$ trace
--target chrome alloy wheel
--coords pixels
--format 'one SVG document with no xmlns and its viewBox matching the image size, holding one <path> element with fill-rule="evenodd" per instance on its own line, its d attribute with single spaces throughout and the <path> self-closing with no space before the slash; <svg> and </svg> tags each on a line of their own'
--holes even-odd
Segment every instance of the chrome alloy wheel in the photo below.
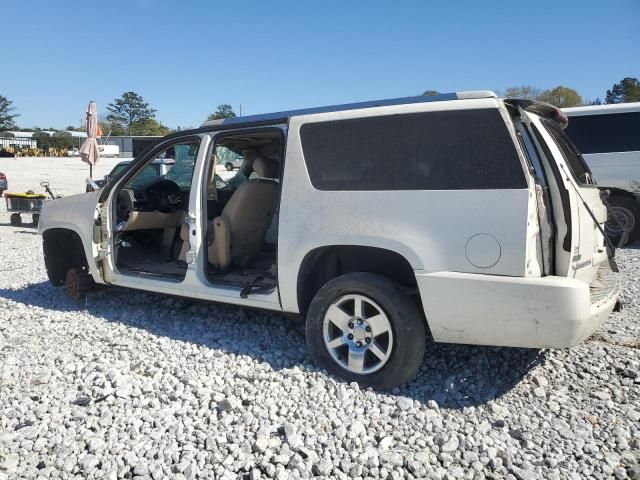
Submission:
<svg viewBox="0 0 640 480">
<path fill-rule="evenodd" d="M 330 305 L 325 314 L 323 324 L 324 343 L 330 355 L 337 364 L 350 372 L 358 374 L 370 374 L 382 368 L 390 358 L 393 344 L 393 334 L 390 322 L 386 314 L 380 306 L 368 297 L 358 294 L 346 294 L 339 298 Z"/>
</svg>

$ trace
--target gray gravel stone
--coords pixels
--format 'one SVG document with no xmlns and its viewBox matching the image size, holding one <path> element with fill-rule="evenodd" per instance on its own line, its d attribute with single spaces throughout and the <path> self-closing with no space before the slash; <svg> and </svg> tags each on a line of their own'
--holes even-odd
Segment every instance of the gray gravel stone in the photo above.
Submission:
<svg viewBox="0 0 640 480">
<path fill-rule="evenodd" d="M 380 452 L 379 458 L 382 465 L 387 465 L 393 467 L 401 467 L 403 464 L 403 458 L 401 454 L 394 451 L 387 450 Z"/>
<path fill-rule="evenodd" d="M 19 463 L 19 456 L 14 453 L 10 453 L 0 457 L 0 471 L 5 471 L 10 473 L 15 471 Z"/>
<path fill-rule="evenodd" d="M 400 410 L 405 411 L 411 409 L 413 406 L 413 400 L 409 398 L 405 397 L 399 397 L 397 401 L 397 405 Z"/>
<path fill-rule="evenodd" d="M 440 446 L 441 451 L 447 453 L 449 453 L 457 450 L 459 446 L 459 441 L 457 437 L 453 436 Z"/>
<path fill-rule="evenodd" d="M 637 347 L 640 330 L 640 246 L 617 251 L 623 277 L 625 310 L 614 315 L 591 339 L 571 349 L 542 351 L 429 343 L 417 380 L 392 392 L 377 392 L 341 382 L 310 365 L 304 342 L 304 325 L 286 320 L 281 315 L 109 287 L 90 295 L 79 305 L 46 282 L 40 238 L 7 225 L 6 212 L 0 211 L 0 248 L 6 270 L 0 277 L 0 480 L 18 478 L 186 479 L 239 478 L 357 478 L 522 479 L 637 478 L 640 443 L 640 361 Z"/>
<path fill-rule="evenodd" d="M 331 462 L 327 461 L 321 461 L 314 466 L 314 470 L 315 474 L 320 476 L 323 477 L 327 477 L 332 471 L 333 470 L 333 466 Z"/>
<path fill-rule="evenodd" d="M 607 400 L 611 398 L 609 393 L 604 391 L 593 391 L 592 393 L 591 391 L 591 396 L 597 399 L 602 400 Z"/>
</svg>

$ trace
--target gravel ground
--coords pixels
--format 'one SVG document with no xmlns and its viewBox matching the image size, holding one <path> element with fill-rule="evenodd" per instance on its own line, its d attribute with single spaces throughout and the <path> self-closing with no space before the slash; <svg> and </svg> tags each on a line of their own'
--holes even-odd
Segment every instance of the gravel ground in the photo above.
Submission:
<svg viewBox="0 0 640 480">
<path fill-rule="evenodd" d="M 640 245 L 620 251 L 618 259 L 625 278 L 624 311 L 617 314 L 586 343 L 570 350 L 534 350 L 430 344 L 417 379 L 406 387 L 385 393 L 363 390 L 330 377 L 312 366 L 305 350 L 303 326 L 279 315 L 116 288 L 101 289 L 79 306 L 47 283 L 39 238 L 31 227 L 9 227 L 7 213 L 0 214 L 0 478 L 226 478 L 452 478 L 562 479 L 569 478 L 640 478 L 640 327 Z"/>
</svg>

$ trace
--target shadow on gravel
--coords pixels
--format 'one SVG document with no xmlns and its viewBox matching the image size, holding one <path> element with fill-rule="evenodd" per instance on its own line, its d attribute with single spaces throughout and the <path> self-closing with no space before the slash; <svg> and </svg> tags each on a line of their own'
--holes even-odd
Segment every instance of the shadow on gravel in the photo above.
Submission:
<svg viewBox="0 0 640 480">
<path fill-rule="evenodd" d="M 85 312 L 108 321 L 145 330 L 152 334 L 228 352 L 237 355 L 246 355 L 261 362 L 266 362 L 275 370 L 301 365 L 312 370 L 304 341 L 304 325 L 274 313 L 113 287 L 92 293 L 82 305 L 67 298 L 61 289 L 53 287 L 47 281 L 17 289 L 0 289 L 0 297 L 34 307 L 61 312 Z M 429 341 L 421 368 L 415 380 L 394 393 L 405 395 L 424 403 L 434 399 L 440 407 L 459 408 L 480 405 L 505 394 L 515 387 L 530 370 L 545 361 L 545 352 L 540 350 L 497 347 L 485 347 L 435 343 Z M 118 348 L 122 339 L 110 337 L 106 340 Z"/>
<path fill-rule="evenodd" d="M 635 241 L 635 242 L 624 246 L 622 249 L 637 250 L 639 250 L 640 248 L 640 241 Z"/>
</svg>

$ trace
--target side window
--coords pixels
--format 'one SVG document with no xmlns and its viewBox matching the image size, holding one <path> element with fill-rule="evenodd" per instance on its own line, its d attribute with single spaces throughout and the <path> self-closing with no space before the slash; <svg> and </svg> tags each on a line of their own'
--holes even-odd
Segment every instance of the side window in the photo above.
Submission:
<svg viewBox="0 0 640 480">
<path fill-rule="evenodd" d="M 174 144 L 160 152 L 131 178 L 126 185 L 125 188 L 137 190 L 144 190 L 150 185 L 163 177 L 174 182 L 183 190 L 189 190 L 191 186 L 193 171 L 200 143 L 200 140 L 191 140 Z M 168 172 L 164 174 L 168 167 Z"/>
<path fill-rule="evenodd" d="M 453 189 L 506 189 L 527 187 L 524 171 L 513 142 L 502 117 L 497 109 L 476 109 L 457 111 L 444 111 L 342 120 L 306 124 L 301 127 L 301 140 L 306 164 L 313 186 L 320 190 L 430 190 Z"/>
<path fill-rule="evenodd" d="M 566 132 L 583 154 L 636 151 L 640 151 L 640 112 L 571 116 Z"/>
</svg>

